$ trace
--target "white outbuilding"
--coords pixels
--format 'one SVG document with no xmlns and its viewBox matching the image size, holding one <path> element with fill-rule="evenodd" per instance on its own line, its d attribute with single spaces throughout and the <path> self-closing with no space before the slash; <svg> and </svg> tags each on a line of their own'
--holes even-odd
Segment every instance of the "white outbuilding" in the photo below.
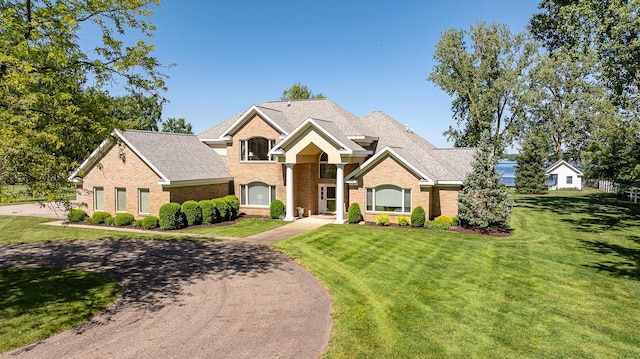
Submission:
<svg viewBox="0 0 640 359">
<path fill-rule="evenodd" d="M 582 190 L 582 183 L 583 173 L 579 170 L 565 161 L 564 160 L 560 160 L 551 165 L 546 171 L 546 174 L 549 178 L 549 190 L 564 189 L 573 189 Z"/>
</svg>

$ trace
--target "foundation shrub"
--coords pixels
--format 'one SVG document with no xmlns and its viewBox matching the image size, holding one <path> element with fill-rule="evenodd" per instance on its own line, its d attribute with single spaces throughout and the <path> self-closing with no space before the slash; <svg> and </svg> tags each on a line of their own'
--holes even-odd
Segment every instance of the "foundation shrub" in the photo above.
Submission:
<svg viewBox="0 0 640 359">
<path fill-rule="evenodd" d="M 390 219 L 388 215 L 386 214 L 379 214 L 377 217 L 376 221 L 376 225 L 381 226 L 389 226 L 390 224 Z"/>
<path fill-rule="evenodd" d="M 120 226 L 127 226 L 133 223 L 134 219 L 134 215 L 127 213 L 119 213 L 115 216 L 114 221 L 115 225 Z"/>
<path fill-rule="evenodd" d="M 397 218 L 397 222 L 399 226 L 409 226 L 410 224 L 409 218 L 405 216 L 398 216 Z"/>
<path fill-rule="evenodd" d="M 218 199 L 211 200 L 214 202 L 218 215 L 219 213 L 218 222 L 222 222 L 227 220 L 229 215 L 229 207 L 227 202 L 221 198 L 216 198 Z"/>
<path fill-rule="evenodd" d="M 134 228 L 143 228 L 142 221 L 143 220 L 134 220 L 132 225 L 133 225 Z"/>
<path fill-rule="evenodd" d="M 159 218 L 154 216 L 148 216 L 142 219 L 142 227 L 147 230 L 158 228 L 159 224 Z"/>
<path fill-rule="evenodd" d="M 418 206 L 413 209 L 413 210 L 411 214 L 411 226 L 414 227 L 423 227 L 425 223 L 425 212 L 423 207 L 422 206 Z"/>
<path fill-rule="evenodd" d="M 83 221 L 88 217 L 87 213 L 83 210 L 79 209 L 72 209 L 68 212 L 67 217 L 69 222 L 74 223 Z"/>
<path fill-rule="evenodd" d="M 353 202 L 355 203 L 351 203 L 348 209 L 348 223 L 352 224 L 356 224 L 360 222 L 363 219 L 360 208 L 359 203 Z"/>
<path fill-rule="evenodd" d="M 199 202 L 202 213 L 202 224 L 213 224 L 217 222 L 219 216 L 215 205 L 213 200 L 203 200 Z"/>
<path fill-rule="evenodd" d="M 425 228 L 429 229 L 438 230 L 444 230 L 450 227 L 451 225 L 450 223 L 439 221 L 434 220 L 432 221 L 427 221 L 425 224 Z"/>
<path fill-rule="evenodd" d="M 272 219 L 283 219 L 285 215 L 285 207 L 284 203 L 280 200 L 275 199 L 277 200 L 272 201 L 270 205 L 270 215 Z"/>
<path fill-rule="evenodd" d="M 202 210 L 198 202 L 192 200 L 188 200 L 183 203 L 181 209 L 185 216 L 188 226 L 202 224 L 203 218 Z"/>
<path fill-rule="evenodd" d="M 113 226 L 115 224 L 115 220 L 114 217 L 110 216 L 105 218 L 103 223 L 106 225 Z"/>
<path fill-rule="evenodd" d="M 450 225 L 454 222 L 453 221 L 451 217 L 444 215 L 440 215 L 434 219 L 435 222 L 446 223 Z"/>
<path fill-rule="evenodd" d="M 180 204 L 174 202 L 170 203 L 166 203 L 160 207 L 159 216 L 159 224 L 161 229 L 166 230 L 178 229 L 182 228 L 186 226 L 186 219 L 184 213 L 182 212 Z"/>
<path fill-rule="evenodd" d="M 238 218 L 239 211 L 240 207 L 240 203 L 238 197 L 234 195 L 228 195 L 222 198 L 227 204 L 229 210 L 228 212 L 227 219 L 232 220 Z"/>
<path fill-rule="evenodd" d="M 96 224 L 103 224 L 107 218 L 112 217 L 110 213 L 102 211 L 97 211 L 99 212 L 94 212 L 92 216 L 92 222 Z"/>
</svg>

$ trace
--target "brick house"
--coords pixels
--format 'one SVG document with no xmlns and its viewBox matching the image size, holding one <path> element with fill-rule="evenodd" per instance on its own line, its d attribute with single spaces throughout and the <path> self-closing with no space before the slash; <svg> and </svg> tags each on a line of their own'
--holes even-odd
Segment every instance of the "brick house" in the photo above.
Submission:
<svg viewBox="0 0 640 359">
<path fill-rule="evenodd" d="M 326 98 L 309 100 L 266 102 L 257 105 L 197 135 L 187 135 L 140 131 L 116 131 L 91 154 L 69 178 L 78 185 L 78 201 L 88 204 L 88 211 L 128 212 L 140 217 L 151 214 L 157 215 L 159 207 L 164 203 L 215 198 L 228 194 L 238 195 L 242 213 L 268 216 L 270 202 L 278 198 L 286 204 L 286 220 L 292 220 L 299 215 L 328 214 L 335 215 L 337 223 L 343 223 L 348 204 L 358 202 L 366 220 L 374 220 L 380 212 L 389 214 L 393 222 L 398 215 L 409 215 L 415 206 L 423 206 L 429 219 L 442 214 L 452 216 L 457 215 L 457 197 L 473 155 L 473 149 L 454 148 L 444 149 L 437 148 L 383 112 L 377 111 L 360 119 Z"/>
</svg>

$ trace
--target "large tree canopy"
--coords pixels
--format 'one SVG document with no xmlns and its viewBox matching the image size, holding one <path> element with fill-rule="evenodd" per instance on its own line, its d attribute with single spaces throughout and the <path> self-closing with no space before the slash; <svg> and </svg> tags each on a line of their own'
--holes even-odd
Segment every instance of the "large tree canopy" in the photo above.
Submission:
<svg viewBox="0 0 640 359">
<path fill-rule="evenodd" d="M 536 47 L 526 42 L 524 35 L 513 35 L 505 25 L 480 23 L 467 30 L 450 29 L 445 31 L 436 46 L 434 57 L 436 63 L 428 79 L 452 96 L 452 109 L 456 122 L 463 128 L 458 129 L 451 127 L 445 134 L 455 141 L 455 146 L 478 146 L 482 132 L 487 130 L 492 132 L 492 141 L 496 143 L 500 140 L 509 140 L 522 113 L 519 100 L 522 90 L 523 78 L 527 73 Z"/>
<path fill-rule="evenodd" d="M 303 84 L 299 83 L 294 84 L 289 88 L 284 90 L 280 98 L 280 99 L 284 101 L 289 100 L 311 99 L 322 98 L 326 98 L 322 93 L 314 94 L 309 89 L 306 85 L 301 85 Z"/>
<path fill-rule="evenodd" d="M 133 96 L 159 99 L 165 88 L 165 76 L 159 72 L 160 64 L 151 54 L 153 46 L 141 40 L 131 43 L 127 43 L 128 36 L 147 36 L 153 32 L 155 26 L 144 19 L 152 13 L 151 5 L 159 5 L 159 0 L 61 0 L 55 1 L 37 0 L 15 1 L 0 1 L 0 186 L 15 181 L 25 182 L 32 195 L 44 196 L 50 200 L 59 198 L 59 190 L 65 183 L 68 173 L 115 127 L 111 97 L 104 90 L 108 87 L 121 87 Z M 80 44 L 80 29 L 94 27 L 101 33 L 99 43 L 92 48 L 82 48 Z"/>
</svg>

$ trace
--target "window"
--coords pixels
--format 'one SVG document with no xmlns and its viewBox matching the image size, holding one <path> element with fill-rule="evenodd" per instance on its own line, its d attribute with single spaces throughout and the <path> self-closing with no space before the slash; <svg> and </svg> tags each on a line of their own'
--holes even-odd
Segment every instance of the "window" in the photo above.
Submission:
<svg viewBox="0 0 640 359">
<path fill-rule="evenodd" d="M 94 187 L 93 191 L 94 195 L 94 210 L 97 211 L 104 211 L 104 188 L 102 187 Z"/>
<path fill-rule="evenodd" d="M 241 161 L 274 161 L 273 156 L 269 156 L 268 153 L 275 145 L 275 140 L 271 139 L 267 139 L 262 137 L 256 137 L 246 140 L 240 140 L 240 149 Z"/>
<path fill-rule="evenodd" d="M 139 213 L 144 214 L 149 214 L 150 212 L 150 194 L 149 189 L 139 189 L 138 191 Z"/>
<path fill-rule="evenodd" d="M 411 213 L 411 189 L 404 189 L 391 185 L 381 185 L 381 186 L 366 189 L 366 211 L 389 212 Z"/>
<path fill-rule="evenodd" d="M 240 197 L 241 205 L 257 206 L 261 206 L 268 207 L 272 201 L 276 199 L 276 187 L 259 182 L 255 182 L 247 185 L 240 185 Z"/>
<path fill-rule="evenodd" d="M 327 154 L 323 152 L 320 157 L 319 164 L 320 162 L 319 171 L 319 178 L 322 179 L 336 179 L 336 172 L 337 174 L 336 165 L 334 164 L 329 164 L 328 161 L 328 156 Z"/>
<path fill-rule="evenodd" d="M 567 176 L 566 179 L 566 184 L 572 184 L 573 181 L 572 178 L 573 180 L 572 176 Z"/>
<path fill-rule="evenodd" d="M 116 188 L 116 212 L 126 212 L 126 189 L 124 188 Z"/>
</svg>

